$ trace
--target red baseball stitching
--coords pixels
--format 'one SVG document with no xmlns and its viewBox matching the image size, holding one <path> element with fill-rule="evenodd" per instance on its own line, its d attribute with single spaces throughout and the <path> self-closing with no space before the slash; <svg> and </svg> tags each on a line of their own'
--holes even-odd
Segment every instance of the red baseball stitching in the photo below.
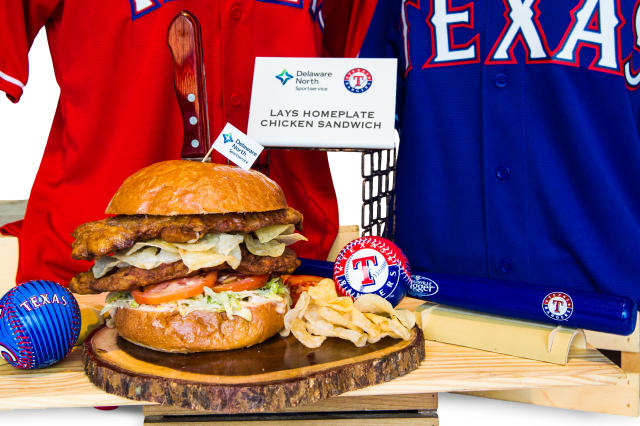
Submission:
<svg viewBox="0 0 640 426">
<path fill-rule="evenodd" d="M 79 334 L 79 330 L 81 325 L 81 320 L 79 307 L 76 299 L 68 289 L 63 287 L 64 290 L 68 293 L 70 301 L 73 301 L 72 312 L 72 320 L 73 328 L 68 342 L 67 353 L 76 344 L 77 338 Z"/>
<path fill-rule="evenodd" d="M 13 334 L 19 349 L 19 355 L 20 357 L 15 367 L 26 369 L 33 368 L 35 364 L 34 355 L 34 351 L 23 324 L 19 319 L 16 312 L 13 297 L 19 286 L 16 286 L 10 290 L 7 296 L 7 303 L 5 307 L 9 323 Z"/>
</svg>

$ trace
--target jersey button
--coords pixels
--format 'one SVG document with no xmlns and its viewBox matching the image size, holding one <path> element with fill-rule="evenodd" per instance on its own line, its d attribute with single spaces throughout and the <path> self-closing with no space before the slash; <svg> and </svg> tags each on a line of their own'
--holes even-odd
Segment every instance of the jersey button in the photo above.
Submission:
<svg viewBox="0 0 640 426">
<path fill-rule="evenodd" d="M 233 20 L 237 21 L 241 19 L 242 15 L 242 7 L 238 4 L 234 4 L 231 8 L 230 12 L 230 16 Z"/>
<path fill-rule="evenodd" d="M 500 261 L 499 266 L 500 270 L 504 273 L 510 273 L 513 269 L 513 262 L 511 258 L 505 257 Z"/>
<path fill-rule="evenodd" d="M 507 75 L 502 73 L 498 73 L 495 77 L 495 85 L 499 88 L 505 88 L 508 84 L 508 79 Z"/>
<path fill-rule="evenodd" d="M 234 107 L 238 107 L 242 105 L 242 95 L 238 93 L 233 93 L 230 98 L 231 103 Z"/>
<path fill-rule="evenodd" d="M 506 180 L 510 175 L 510 169 L 505 166 L 501 166 L 496 169 L 496 175 L 499 180 Z"/>
</svg>

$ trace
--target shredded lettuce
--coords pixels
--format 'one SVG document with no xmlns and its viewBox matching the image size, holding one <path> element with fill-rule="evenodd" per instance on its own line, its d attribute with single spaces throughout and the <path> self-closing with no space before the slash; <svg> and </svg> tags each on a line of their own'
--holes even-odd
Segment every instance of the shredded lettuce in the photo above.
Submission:
<svg viewBox="0 0 640 426">
<path fill-rule="evenodd" d="M 105 305 L 101 312 L 101 316 L 118 308 L 137 308 L 145 310 L 162 311 L 177 311 L 184 316 L 194 311 L 201 310 L 215 312 L 226 312 L 228 317 L 237 316 L 251 321 L 251 311 L 247 308 L 251 305 L 269 301 L 282 304 L 288 307 L 291 303 L 289 291 L 280 278 L 273 278 L 263 287 L 256 290 L 236 292 L 226 291 L 218 293 L 207 287 L 204 288 L 204 293 L 194 297 L 157 305 L 138 304 L 129 292 L 112 292 L 107 297 Z"/>
<path fill-rule="evenodd" d="M 153 269 L 162 264 L 173 263 L 181 259 L 190 271 L 217 266 L 225 262 L 235 270 L 241 262 L 241 255 L 240 244 L 244 241 L 246 247 L 253 255 L 277 257 L 283 254 L 285 247 L 299 241 L 307 240 L 303 235 L 294 232 L 296 228 L 291 224 L 287 225 L 276 225 L 264 227 L 255 231 L 256 238 L 251 234 L 208 233 L 198 240 L 187 243 L 170 243 L 159 239 L 155 239 L 136 243 L 131 248 L 122 250 L 111 255 L 97 258 L 92 270 L 95 278 L 100 278 L 106 275 L 114 269 L 132 266 L 146 270 Z"/>
</svg>

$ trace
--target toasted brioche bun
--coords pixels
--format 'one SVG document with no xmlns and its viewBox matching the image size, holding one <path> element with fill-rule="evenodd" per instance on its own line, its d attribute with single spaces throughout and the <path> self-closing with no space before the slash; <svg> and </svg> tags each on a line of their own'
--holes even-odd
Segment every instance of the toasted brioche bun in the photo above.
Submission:
<svg viewBox="0 0 640 426">
<path fill-rule="evenodd" d="M 115 325 L 120 336 L 137 345 L 164 352 L 184 353 L 228 350 L 246 347 L 263 342 L 283 328 L 284 313 L 277 312 L 278 303 L 269 302 L 258 305 L 251 306 L 252 320 L 248 321 L 235 315 L 230 320 L 225 312 L 194 311 L 185 316 L 176 311 L 157 312 L 131 308 L 118 308 L 115 314 Z"/>
<path fill-rule="evenodd" d="M 258 212 L 277 210 L 287 208 L 285 196 L 277 183 L 257 171 L 246 171 L 237 167 L 192 161 L 174 160 L 156 163 L 140 170 L 126 179 L 109 203 L 105 213 L 119 215 L 132 215 L 141 214 L 170 216 L 174 215 Z"/>
</svg>

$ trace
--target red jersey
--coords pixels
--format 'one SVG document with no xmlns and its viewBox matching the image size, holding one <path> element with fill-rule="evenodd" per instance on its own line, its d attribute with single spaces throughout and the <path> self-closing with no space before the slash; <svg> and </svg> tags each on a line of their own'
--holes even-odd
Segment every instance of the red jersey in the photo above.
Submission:
<svg viewBox="0 0 640 426">
<path fill-rule="evenodd" d="M 254 61 L 255 56 L 318 56 L 322 51 L 322 13 L 316 0 L 115 0 L 107 3 L 76 0 L 26 0 L 5 2 L 0 10 L 0 87 L 14 103 L 19 100 L 28 75 L 28 50 L 41 27 L 45 25 L 57 81 L 61 89 L 59 102 L 42 162 L 33 186 L 24 222 L 5 227 L 3 231 L 19 233 L 20 255 L 17 280 L 49 279 L 65 283 L 76 273 L 89 268 L 89 263 L 70 259 L 71 233 L 79 224 L 103 218 L 106 205 L 123 180 L 138 169 L 162 160 L 179 158 L 182 140 L 182 121 L 173 86 L 174 72 L 172 58 L 166 43 L 166 32 L 171 21 L 181 9 L 189 10 L 200 20 L 202 30 L 211 134 L 214 138 L 228 121 L 246 132 Z M 325 258 L 338 230 L 338 210 L 326 154 L 322 152 L 276 150 L 270 154 L 270 176 L 282 186 L 290 205 L 304 213 L 304 233 L 311 241 L 293 246 L 301 257 Z M 216 153 L 212 160 L 220 162 L 225 160 Z"/>
</svg>

